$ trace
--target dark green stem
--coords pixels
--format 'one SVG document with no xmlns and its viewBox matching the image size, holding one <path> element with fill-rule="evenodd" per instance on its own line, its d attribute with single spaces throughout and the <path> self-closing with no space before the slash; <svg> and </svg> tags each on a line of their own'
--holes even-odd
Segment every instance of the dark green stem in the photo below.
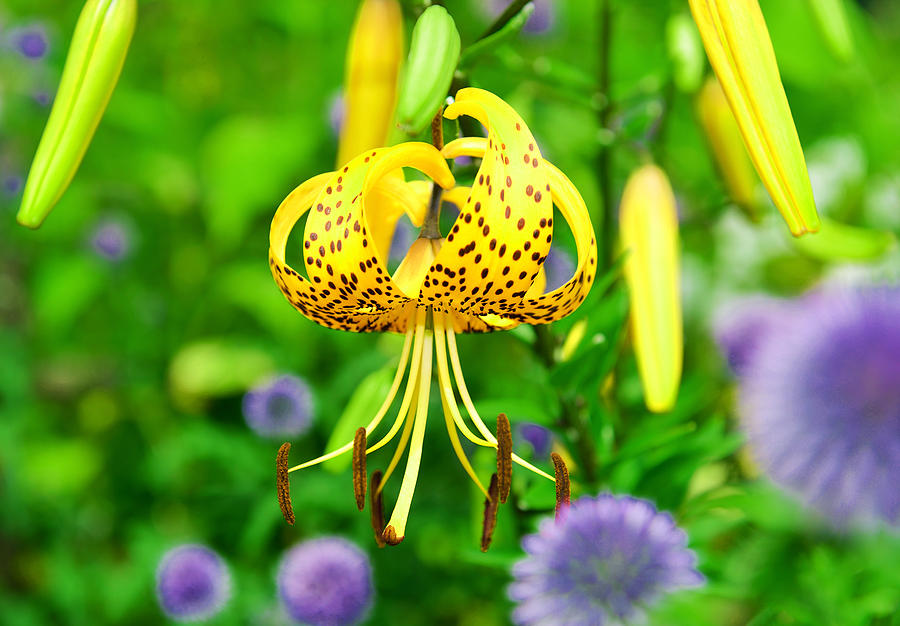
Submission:
<svg viewBox="0 0 900 626">
<path fill-rule="evenodd" d="M 440 213 L 443 189 L 437 183 L 433 183 L 431 196 L 419 238 L 438 239 L 442 238 L 440 230 Z M 431 127 L 432 142 L 437 150 L 442 150 L 444 145 L 443 138 L 443 107 L 441 107 L 432 120 Z"/>
<path fill-rule="evenodd" d="M 595 161 L 601 197 L 602 213 L 598 241 L 600 249 L 602 269 L 611 269 L 615 258 L 616 224 L 614 217 L 614 203 L 611 185 L 611 173 L 612 161 L 611 146 L 605 142 L 599 146 Z M 598 12 L 599 31 L 598 52 L 598 91 L 602 98 L 598 113 L 598 121 L 601 132 L 608 129 L 612 111 L 610 92 L 610 68 L 611 24 L 612 20 L 610 0 L 600 0 Z"/>
<path fill-rule="evenodd" d="M 504 11 L 488 28 L 478 39 L 481 40 L 493 34 L 501 29 L 516 15 L 522 10 L 522 8 L 532 0 L 513 0 Z"/>
</svg>

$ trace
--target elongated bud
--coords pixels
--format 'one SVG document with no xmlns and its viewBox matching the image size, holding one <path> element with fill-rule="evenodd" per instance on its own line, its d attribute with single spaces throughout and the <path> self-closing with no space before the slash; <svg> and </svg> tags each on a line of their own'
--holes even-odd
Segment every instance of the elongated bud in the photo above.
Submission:
<svg viewBox="0 0 900 626">
<path fill-rule="evenodd" d="M 761 179 L 792 233 L 797 236 L 818 230 L 819 222 L 805 160 L 781 80 L 768 31 L 757 0 L 690 0 L 691 11 L 698 26 L 710 61 L 734 114 L 750 156 Z"/>
<path fill-rule="evenodd" d="M 409 134 L 415 134 L 424 128 L 432 119 L 446 97 L 460 55 L 460 38 L 453 19 L 443 6 L 432 5 L 421 14 L 413 30 L 409 54 L 397 108 L 397 121 L 400 127 Z"/>
<path fill-rule="evenodd" d="M 122 69 L 135 26 L 137 9 L 136 0 L 88 0 L 78 20 L 68 54 L 56 98 L 30 170 L 17 220 L 21 224 L 30 228 L 38 228 L 65 191 L 76 172 L 107 106 Z"/>
<path fill-rule="evenodd" d="M 345 115 L 340 136 L 337 163 L 342 166 L 364 151 L 386 145 L 393 117 L 397 91 L 397 86 L 403 52 L 403 27 L 401 10 L 397 0 L 364 0 L 359 10 L 349 44 L 345 80 Z"/>
<path fill-rule="evenodd" d="M 687 14 L 680 12 L 669 17 L 666 27 L 666 41 L 668 53 L 673 65 L 673 76 L 675 84 L 682 92 L 691 93 L 697 90 L 702 81 L 705 68 L 705 57 L 701 40 L 695 24 Z"/>
<path fill-rule="evenodd" d="M 811 236 L 793 240 L 796 246 L 802 252 L 811 257 L 824 261 L 871 261 L 881 257 L 895 246 L 896 239 L 893 233 L 842 224 L 824 217 L 820 231 Z"/>
<path fill-rule="evenodd" d="M 842 0 L 808 0 L 822 34 L 831 51 L 837 59 L 843 62 L 847 62 L 851 60 L 854 54 L 854 45 L 846 10 Z"/>
<path fill-rule="evenodd" d="M 717 80 L 711 76 L 697 95 L 696 103 L 697 113 L 718 168 L 723 178 L 730 197 L 740 207 L 755 221 L 758 217 L 754 192 L 758 179 L 744 144 L 739 128 L 725 96 Z"/>
<path fill-rule="evenodd" d="M 676 400 L 682 368 L 683 336 L 679 283 L 679 238 L 675 198 L 665 173 L 654 165 L 645 165 L 633 173 L 627 181 L 620 206 L 620 232 L 622 248 L 626 255 L 624 273 L 629 292 L 631 324 L 636 357 L 647 406 L 653 412 L 663 412 L 671 409 Z"/>
</svg>

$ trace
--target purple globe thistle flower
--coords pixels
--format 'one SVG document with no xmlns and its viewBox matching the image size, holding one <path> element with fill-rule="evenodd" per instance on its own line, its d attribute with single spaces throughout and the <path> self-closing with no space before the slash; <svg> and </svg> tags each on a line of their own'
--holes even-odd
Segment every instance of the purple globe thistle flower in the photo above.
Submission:
<svg viewBox="0 0 900 626">
<path fill-rule="evenodd" d="M 339 537 L 324 537 L 304 542 L 290 549 L 283 558 L 277 576 L 277 582 L 280 599 L 288 615 L 295 620 L 315 626 L 338 626 L 355 624 L 364 619 L 370 607 L 373 593 L 371 564 L 367 555 L 355 545 Z"/>
<path fill-rule="evenodd" d="M 546 291 L 549 292 L 565 284 L 575 274 L 575 263 L 572 257 L 566 250 L 552 247 L 543 265 L 546 277 Z"/>
<path fill-rule="evenodd" d="M 555 24 L 555 13 L 554 0 L 533 0 L 534 10 L 522 29 L 524 33 L 537 34 L 543 34 L 552 30 Z M 492 0 L 491 5 L 492 12 L 495 16 L 499 16 L 506 8 L 509 4 L 509 0 Z"/>
<path fill-rule="evenodd" d="M 549 458 L 552 448 L 553 440 L 553 433 L 548 429 L 541 425 L 529 422 L 523 422 L 516 424 L 515 429 L 514 441 L 523 441 L 530 446 L 536 459 L 545 459 Z"/>
<path fill-rule="evenodd" d="M 716 341 L 732 372 L 740 376 L 744 373 L 769 332 L 777 326 L 791 307 L 791 302 L 762 295 L 754 295 L 742 297 L 729 301 L 718 309 L 713 318 L 713 333 Z"/>
<path fill-rule="evenodd" d="M 31 59 L 40 59 L 46 55 L 48 48 L 48 39 L 45 31 L 39 27 L 31 27 L 20 30 L 13 37 L 14 47 L 25 57 Z"/>
<path fill-rule="evenodd" d="M 582 497 L 569 506 L 559 520 L 547 519 L 542 522 L 538 533 L 524 537 L 522 546 L 529 555 L 512 566 L 514 581 L 509 588 L 509 597 L 518 604 L 512 615 L 513 622 L 520 625 L 566 624 L 591 625 L 615 624 L 640 619 L 644 610 L 663 594 L 677 589 L 700 586 L 705 579 L 696 568 L 696 555 L 686 547 L 687 537 L 668 513 L 660 513 L 651 502 L 627 496 L 603 494 L 596 497 Z"/>
<path fill-rule="evenodd" d="M 176 621 L 188 621 L 205 620 L 220 612 L 229 598 L 231 585 L 230 575 L 227 566 L 218 554 L 203 545 L 195 544 L 185 544 L 172 549 L 163 556 L 157 569 L 156 586 L 159 605 L 167 616 Z"/>
<path fill-rule="evenodd" d="M 96 255 L 111 262 L 119 262 L 123 260 L 131 253 L 131 230 L 123 222 L 113 219 L 105 219 L 97 223 L 90 236 L 90 245 Z"/>
<path fill-rule="evenodd" d="M 248 426 L 260 436 L 270 438 L 294 437 L 307 431 L 311 425 L 313 408 L 312 403 L 312 395 L 308 384 L 302 379 L 293 375 L 281 375 L 252 389 L 245 394 L 243 400 L 243 413 Z"/>
<path fill-rule="evenodd" d="M 776 482 L 841 527 L 852 521 L 882 520 L 895 525 L 900 524 L 900 379 L 900 287 L 831 287 L 802 298 L 779 326 L 769 333 L 741 383 L 740 413 L 750 447 L 762 469 Z"/>
</svg>

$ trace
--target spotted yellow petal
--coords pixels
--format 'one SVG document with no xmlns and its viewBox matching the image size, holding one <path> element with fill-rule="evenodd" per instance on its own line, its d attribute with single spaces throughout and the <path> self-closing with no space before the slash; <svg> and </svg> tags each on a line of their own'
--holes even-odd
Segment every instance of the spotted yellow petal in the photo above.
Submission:
<svg viewBox="0 0 900 626">
<path fill-rule="evenodd" d="M 473 116 L 489 129 L 488 144 L 472 189 L 425 281 L 421 294 L 422 300 L 444 311 L 455 310 L 462 313 L 499 314 L 514 310 L 529 289 L 548 253 L 552 239 L 552 208 L 547 172 L 542 166 L 544 161 L 530 132 L 512 108 L 494 95 L 482 90 L 469 88 L 458 91 L 455 103 L 446 108 L 445 116 L 454 120 L 460 115 Z"/>
<path fill-rule="evenodd" d="M 645 165 L 633 173 L 627 181 L 620 207 L 620 234 L 622 247 L 626 255 L 624 273 L 629 292 L 631 324 L 635 351 L 647 407 L 654 412 L 663 412 L 672 408 L 677 396 L 682 366 L 683 337 L 679 282 L 678 224 L 674 195 L 665 173 L 655 165 Z"/>
<path fill-rule="evenodd" d="M 399 167 L 408 166 L 419 168 L 440 183 L 449 187 L 454 181 L 445 160 L 432 145 L 421 143 L 406 143 L 395 147 L 376 150 L 360 155 L 341 170 L 334 173 L 316 198 L 306 224 L 303 252 L 308 276 L 314 285 L 321 287 L 320 294 L 334 311 L 357 311 L 361 310 L 386 311 L 405 306 L 409 298 L 401 292 L 391 279 L 384 262 L 380 259 L 370 234 L 367 203 L 370 193 L 385 176 Z"/>
<path fill-rule="evenodd" d="M 322 191 L 333 177 L 333 173 L 325 173 L 310 179 L 299 186 L 281 203 L 273 219 L 270 231 L 269 263 L 275 281 L 291 305 L 308 318 L 322 325 L 330 328 L 360 332 L 380 330 L 403 330 L 409 315 L 409 310 L 375 310 L 371 307 L 362 307 L 356 310 L 335 310 L 330 304 L 323 292 L 303 277 L 286 262 L 285 253 L 288 236 L 296 223 L 309 209 L 314 200 Z"/>
<path fill-rule="evenodd" d="M 691 11 L 698 26 L 711 64 L 720 82 L 737 121 L 753 163 L 777 207 L 795 236 L 818 230 L 819 222 L 804 156 L 781 81 L 772 44 L 757 0 L 690 0 Z"/>
</svg>

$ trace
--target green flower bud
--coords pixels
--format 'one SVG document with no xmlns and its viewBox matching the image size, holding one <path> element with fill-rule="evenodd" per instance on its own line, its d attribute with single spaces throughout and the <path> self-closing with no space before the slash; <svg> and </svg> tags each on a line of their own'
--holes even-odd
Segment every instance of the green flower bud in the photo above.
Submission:
<svg viewBox="0 0 900 626">
<path fill-rule="evenodd" d="M 668 55 L 673 65 L 673 78 L 676 86 L 683 92 L 692 93 L 698 89 L 702 81 L 706 65 L 705 54 L 698 30 L 690 16 L 682 12 L 671 16 L 666 25 L 666 40 Z"/>
<path fill-rule="evenodd" d="M 408 60 L 404 73 L 403 83 L 397 108 L 397 123 L 407 133 L 414 134 L 420 131 L 431 121 L 447 94 L 460 55 L 460 38 L 453 19 L 443 7 L 434 4 L 422 13 L 413 30 Z"/>
<path fill-rule="evenodd" d="M 23 201 L 17 217 L 19 223 L 30 228 L 38 228 L 67 188 L 77 169 L 99 123 L 120 74 L 134 30 L 137 10 L 136 0 L 88 0 L 77 23 L 57 94 L 50 116 L 37 150 L 25 187 Z"/>
</svg>

